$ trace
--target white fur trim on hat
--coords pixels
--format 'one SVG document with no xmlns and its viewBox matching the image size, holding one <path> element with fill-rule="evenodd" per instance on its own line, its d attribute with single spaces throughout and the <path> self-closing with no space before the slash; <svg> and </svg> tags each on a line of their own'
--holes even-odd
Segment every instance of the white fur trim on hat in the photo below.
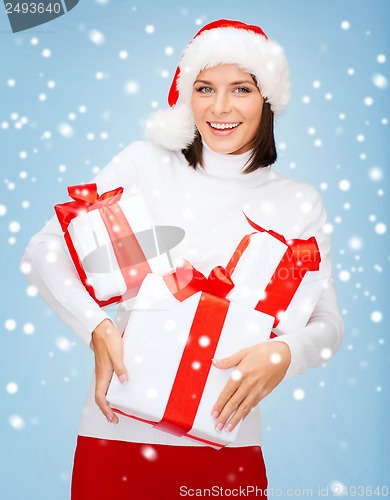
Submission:
<svg viewBox="0 0 390 500">
<path fill-rule="evenodd" d="M 191 98 L 193 90 L 193 84 L 200 71 L 223 64 L 236 64 L 243 70 L 255 76 L 262 94 L 268 101 L 275 115 L 280 114 L 288 104 L 290 97 L 290 84 L 288 64 L 282 47 L 275 42 L 253 31 L 231 27 L 224 27 L 203 31 L 200 35 L 193 38 L 185 50 L 179 65 L 180 71 L 177 81 L 177 86 L 181 104 L 169 109 L 158 111 L 147 123 L 145 133 L 153 142 L 167 149 L 174 150 L 180 150 L 186 148 L 193 142 L 195 135 L 195 124 L 191 109 Z"/>
</svg>

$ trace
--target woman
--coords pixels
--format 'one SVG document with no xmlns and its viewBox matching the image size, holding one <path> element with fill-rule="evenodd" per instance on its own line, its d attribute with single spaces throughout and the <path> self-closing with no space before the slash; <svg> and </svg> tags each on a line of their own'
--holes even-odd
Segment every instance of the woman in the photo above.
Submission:
<svg viewBox="0 0 390 500">
<path fill-rule="evenodd" d="M 291 238 L 316 237 L 321 251 L 323 267 L 330 269 L 330 246 L 328 236 L 322 231 L 326 217 L 319 194 L 311 186 L 284 177 L 269 168 L 277 159 L 273 131 L 273 117 L 285 108 L 289 99 L 289 77 L 287 64 L 282 48 L 269 39 L 260 28 L 235 21 L 219 20 L 202 28 L 187 47 L 174 76 L 168 99 L 171 109 L 157 112 L 148 123 L 146 131 L 152 141 L 138 141 L 129 145 L 94 178 L 100 193 L 122 186 L 129 193 L 141 192 L 152 211 L 156 224 L 177 226 L 184 229 L 193 266 L 206 275 L 217 265 L 226 265 L 241 238 L 252 231 L 242 214 L 242 210 L 256 223 Z M 261 450 L 261 434 L 258 404 L 283 380 L 319 365 L 337 351 L 342 339 L 343 328 L 332 280 L 324 291 L 306 327 L 301 331 L 277 337 L 213 363 L 222 370 L 235 366 L 241 374 L 240 380 L 230 380 L 210 410 L 217 429 L 231 430 L 244 418 L 235 443 L 218 451 L 186 438 L 170 435 L 145 424 L 114 413 L 106 400 L 107 389 L 114 372 L 122 383 L 132 383 L 124 363 L 120 329 L 85 291 L 69 259 L 58 223 L 54 217 L 30 242 L 24 257 L 32 265 L 29 277 L 45 300 L 82 340 L 94 350 L 95 370 L 79 429 L 72 480 L 72 499 L 103 498 L 117 494 L 119 498 L 170 499 L 193 495 L 208 488 L 230 489 L 247 487 L 247 496 L 258 495 L 267 487 L 266 472 Z M 57 260 L 45 258 L 48 251 L 57 253 Z"/>
</svg>

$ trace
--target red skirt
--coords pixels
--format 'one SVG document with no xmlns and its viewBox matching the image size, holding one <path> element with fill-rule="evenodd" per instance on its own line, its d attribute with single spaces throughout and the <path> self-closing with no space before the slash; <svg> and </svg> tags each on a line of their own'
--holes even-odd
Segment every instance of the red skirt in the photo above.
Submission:
<svg viewBox="0 0 390 500">
<path fill-rule="evenodd" d="M 113 498 L 117 500 L 127 499 L 142 500 L 171 500 L 189 497 L 240 497 L 266 498 L 267 476 L 261 448 L 256 446 L 233 448 L 225 448 L 218 450 L 208 447 L 189 447 L 135 443 L 78 436 L 72 476 L 71 500 L 103 500 Z"/>
</svg>

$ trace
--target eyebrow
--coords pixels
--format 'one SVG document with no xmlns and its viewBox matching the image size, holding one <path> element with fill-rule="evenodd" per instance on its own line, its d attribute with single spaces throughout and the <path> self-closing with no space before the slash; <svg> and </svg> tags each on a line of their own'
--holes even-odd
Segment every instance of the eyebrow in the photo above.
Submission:
<svg viewBox="0 0 390 500">
<path fill-rule="evenodd" d="M 247 80 L 239 80 L 241 81 L 236 81 L 229 84 L 230 85 L 237 85 L 246 83 L 251 85 L 256 86 L 255 83 Z M 212 85 L 212 82 L 204 80 L 195 80 L 194 84 L 194 86 L 197 82 L 206 84 L 208 85 Z"/>
</svg>

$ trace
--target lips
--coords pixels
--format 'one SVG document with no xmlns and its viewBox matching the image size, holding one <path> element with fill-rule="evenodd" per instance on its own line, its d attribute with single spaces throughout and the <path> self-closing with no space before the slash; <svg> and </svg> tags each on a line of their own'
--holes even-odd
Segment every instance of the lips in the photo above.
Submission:
<svg viewBox="0 0 390 500">
<path fill-rule="evenodd" d="M 237 122 L 229 122 L 232 123 L 240 123 L 235 127 L 231 128 L 221 129 L 213 128 L 210 123 L 211 122 L 207 122 L 208 125 L 210 130 L 213 135 L 223 137 L 231 135 L 232 133 L 240 127 L 241 123 Z M 219 123 L 217 122 L 212 122 L 215 123 Z"/>
</svg>

